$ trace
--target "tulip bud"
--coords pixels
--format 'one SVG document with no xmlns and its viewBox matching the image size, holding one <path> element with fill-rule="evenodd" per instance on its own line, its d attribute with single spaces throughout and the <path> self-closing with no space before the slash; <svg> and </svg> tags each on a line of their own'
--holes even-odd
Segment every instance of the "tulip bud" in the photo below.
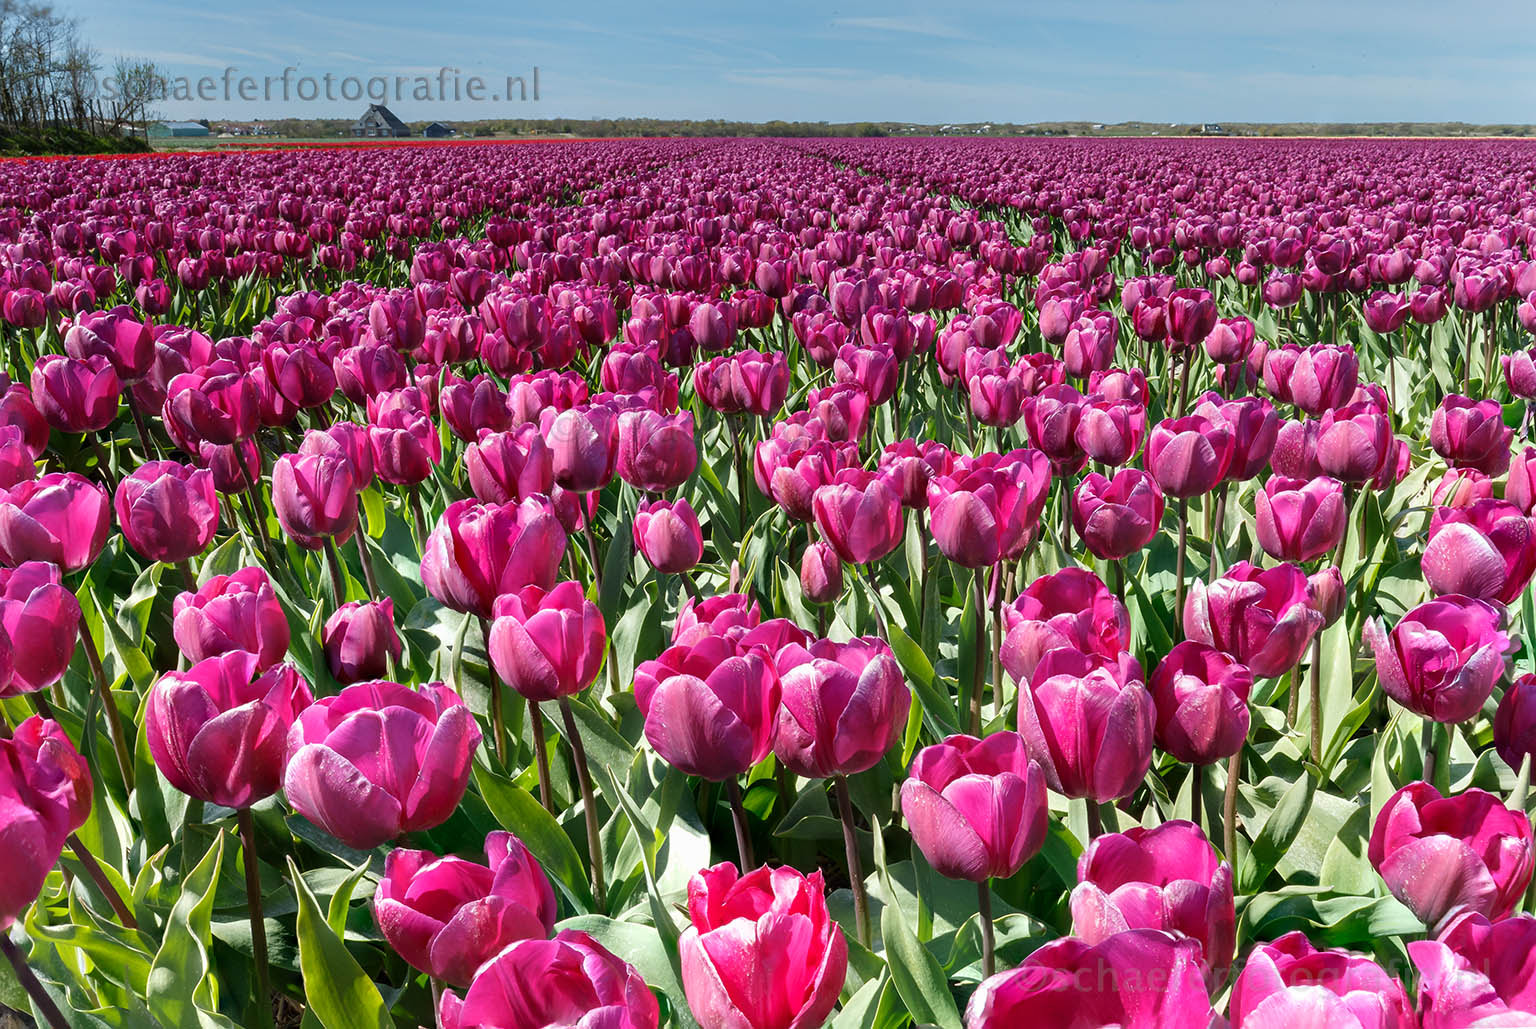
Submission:
<svg viewBox="0 0 1536 1029">
<path fill-rule="evenodd" d="M 884 557 L 900 544 L 905 528 L 899 499 L 882 479 L 860 469 L 840 474 L 832 484 L 822 486 L 816 490 L 813 499 L 814 516 L 822 536 L 844 560 L 854 564 L 866 564 Z"/>
<path fill-rule="evenodd" d="M 1226 475 L 1234 454 L 1234 439 L 1230 426 L 1224 421 L 1196 414 L 1182 418 L 1165 420 L 1154 427 L 1148 440 L 1144 463 L 1165 494 L 1181 498 L 1200 496 L 1210 492 Z"/>
<path fill-rule="evenodd" d="M 1322 624 L 1323 615 L 1312 606 L 1307 577 L 1297 565 L 1283 564 L 1262 571 L 1245 561 L 1234 564 L 1223 576 L 1208 584 L 1197 579 L 1192 583 L 1183 614 L 1185 636 L 1233 655 L 1259 677 L 1274 677 L 1294 667 Z"/>
<path fill-rule="evenodd" d="M 1245 743 L 1250 723 L 1248 699 L 1253 680 L 1252 672 L 1227 654 L 1188 639 L 1174 647 L 1155 668 L 1149 684 L 1156 711 L 1155 740 L 1158 746 L 1181 762 L 1206 766 L 1236 753 Z"/>
<path fill-rule="evenodd" d="M 62 585 L 62 577 L 57 566 L 39 561 L 28 561 L 11 568 L 0 568 L 0 628 L 10 644 L 10 672 L 0 690 L 0 696 L 12 696 L 45 688 L 58 681 L 67 669 L 76 647 L 81 612 L 76 596 Z"/>
<path fill-rule="evenodd" d="M 402 646 L 394 625 L 392 599 L 387 598 L 378 602 L 355 602 L 343 604 L 326 620 L 322 632 L 322 645 L 328 667 L 337 681 L 344 685 L 382 677 L 401 656 Z"/>
<path fill-rule="evenodd" d="M 1032 756 L 1040 765 L 1052 790 L 1070 798 L 1088 798 L 1100 804 L 1128 796 L 1145 780 L 1152 758 L 1155 711 L 1134 661 L 1126 657 L 1113 660 L 1062 647 L 1047 653 L 1019 693 L 1019 724 Z M 1103 747 L 1099 742 L 1110 738 L 1119 741 L 1115 747 Z"/>
<path fill-rule="evenodd" d="M 1502 406 L 1494 399 L 1475 401 L 1456 395 L 1446 397 L 1432 415 L 1430 430 L 1430 443 L 1438 454 L 1454 467 L 1474 468 L 1491 477 L 1502 476 L 1508 468 L 1513 430 L 1504 424 Z"/>
<path fill-rule="evenodd" d="M 768 650 L 757 646 L 735 654 L 735 647 L 706 644 L 692 649 L 688 655 L 672 655 L 672 661 L 682 660 L 682 669 L 643 686 L 638 671 L 636 698 L 645 719 L 644 732 L 653 749 L 668 763 L 687 774 L 718 782 L 743 774 L 762 761 L 773 748 L 775 721 L 779 710 L 780 684 Z M 655 670 L 662 675 L 664 665 Z"/>
<path fill-rule="evenodd" d="M 1254 948 L 1232 989 L 1230 1010 L 1233 1026 L 1312 1024 L 1367 1029 L 1415 1029 L 1418 1025 L 1402 983 L 1370 959 L 1340 950 L 1317 951 L 1300 930 Z"/>
<path fill-rule="evenodd" d="M 618 419 L 611 409 L 599 404 L 562 411 L 543 420 L 540 428 L 550 449 L 555 480 L 558 485 L 579 492 L 587 492 L 603 488 L 614 476 L 617 464 L 619 445 Z"/>
<path fill-rule="evenodd" d="M 661 493 L 681 485 L 692 475 L 697 466 L 698 457 L 692 412 L 683 412 L 673 415 L 664 415 L 648 409 L 623 412 L 618 420 L 617 472 L 624 481 L 645 492 Z"/>
<path fill-rule="evenodd" d="M 121 386 L 119 377 L 106 357 L 99 354 L 78 358 L 48 353 L 41 357 L 33 369 L 31 377 L 32 397 L 38 410 L 50 426 L 69 433 L 92 433 L 102 431 L 116 419 Z"/>
<path fill-rule="evenodd" d="M 1339 546 L 1347 527 L 1348 513 L 1343 485 L 1323 475 L 1308 481 L 1273 475 L 1255 495 L 1256 535 L 1258 542 L 1267 554 L 1279 561 L 1308 562 L 1323 556 Z"/>
<path fill-rule="evenodd" d="M 829 604 L 835 602 L 842 592 L 844 584 L 842 562 L 829 543 L 817 540 L 808 545 L 802 557 L 800 577 L 802 594 L 808 601 L 818 604 Z"/>
</svg>

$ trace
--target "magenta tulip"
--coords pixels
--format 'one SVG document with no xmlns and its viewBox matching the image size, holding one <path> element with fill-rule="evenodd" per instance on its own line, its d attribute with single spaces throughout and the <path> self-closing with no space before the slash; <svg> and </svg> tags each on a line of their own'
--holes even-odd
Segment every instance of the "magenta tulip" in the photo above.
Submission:
<svg viewBox="0 0 1536 1029">
<path fill-rule="evenodd" d="M 780 761 L 794 773 L 811 779 L 854 774 L 875 766 L 901 735 L 911 703 L 911 694 L 888 644 L 874 637 L 862 637 L 840 644 L 822 638 L 807 647 L 793 643 L 777 653 L 775 662 L 781 678 L 782 695 L 774 750 Z"/>
<path fill-rule="evenodd" d="M 1074 934 L 1089 944 L 1099 944 L 1118 933 L 1139 929 L 1161 930 L 1196 940 L 1213 984 L 1223 981 L 1232 961 L 1237 940 L 1232 871 L 1195 823 L 1174 819 L 1151 829 L 1136 827 L 1122 833 L 1103 834 L 1090 842 L 1078 860 L 1078 885 L 1071 891 L 1070 904 Z"/>
<path fill-rule="evenodd" d="M 1047 829 L 1047 801 L 1044 776 L 1038 764 L 1030 759 L 1024 739 L 1018 733 L 1002 731 L 982 739 L 958 734 L 918 752 L 901 790 L 901 807 L 916 844 L 933 868 L 947 877 L 975 882 L 1012 877 L 1044 845 Z"/>
<path fill-rule="evenodd" d="M 558 485 L 576 492 L 587 492 L 605 487 L 612 479 L 616 471 L 619 451 L 618 417 L 612 409 L 597 404 L 560 411 L 541 422 L 541 429 L 550 450 L 555 480 Z"/>
<path fill-rule="evenodd" d="M 1261 570 L 1242 560 L 1208 585 L 1197 578 L 1191 585 L 1183 613 L 1183 625 L 1187 637 L 1233 655 L 1258 677 L 1275 677 L 1294 667 L 1315 634 L 1322 628 L 1323 615 L 1312 606 L 1307 577 L 1297 565 L 1283 564 Z"/>
<path fill-rule="evenodd" d="M 680 498 L 670 504 L 661 500 L 640 504 L 631 527 L 636 548 L 656 571 L 665 574 L 677 574 L 693 568 L 702 558 L 703 550 L 702 530 L 692 505 L 685 499 Z"/>
<path fill-rule="evenodd" d="M 468 708 L 454 691 L 440 683 L 429 683 L 418 690 L 392 682 L 374 681 L 347 686 L 337 696 L 322 698 L 302 711 L 288 733 L 283 789 L 289 804 L 321 829 L 352 848 L 368 850 L 402 834 L 434 828 L 450 817 L 464 795 L 481 732 Z"/>
<path fill-rule="evenodd" d="M 441 1029 L 551 1029 L 568 1026 L 580 1029 L 659 1029 L 659 1003 L 638 972 L 585 933 L 574 930 L 563 930 L 550 939 L 525 939 L 505 947 L 480 968 L 463 998 L 445 989 L 437 1011 Z"/>
<path fill-rule="evenodd" d="M 565 553 L 567 537 L 559 521 L 542 498 L 533 497 L 515 505 L 478 504 L 468 499 L 450 504 L 426 541 L 421 564 L 421 580 L 429 595 L 453 610 L 473 613 L 482 618 L 491 617 L 496 598 L 532 585 L 544 590 L 553 589 L 559 565 Z"/>
<path fill-rule="evenodd" d="M 184 672 L 167 672 L 156 681 L 148 697 L 145 729 L 152 757 L 160 772 L 173 787 L 195 798 L 230 808 L 246 808 L 276 792 L 282 780 L 287 735 L 296 718 L 313 702 L 309 686 L 291 666 L 279 665 L 259 673 L 257 657 L 241 650 L 202 660 Z"/>
<path fill-rule="evenodd" d="M 341 456 L 316 454 L 284 454 L 275 461 L 272 473 L 272 502 L 279 524 L 294 541 L 310 550 L 320 550 L 328 538 L 342 543 L 350 538 L 357 525 L 359 494 L 355 468 L 351 461 Z"/>
<path fill-rule="evenodd" d="M 1006 1029 L 1026 1025 L 1061 1027 L 1121 1027 L 1141 1029 L 1216 1029 L 1223 1024 L 1213 1010 L 1204 976 L 1199 941 L 1153 930 L 1135 929 L 1111 936 L 1095 946 L 1073 936 L 1056 940 L 1033 951 L 1018 968 L 987 978 L 974 993 L 966 1009 L 965 1029 Z"/>
<path fill-rule="evenodd" d="M 28 561 L 11 568 L 0 568 L 0 628 L 10 644 L 11 674 L 0 689 L 0 696 L 9 696 L 43 689 L 57 682 L 67 669 L 77 645 L 81 610 L 75 595 L 62 585 L 62 577 L 58 566 L 40 561 Z"/>
<path fill-rule="evenodd" d="M 47 561 L 58 565 L 66 572 L 77 571 L 92 563 L 104 548 L 111 525 L 110 503 L 107 492 L 77 473 L 49 473 L 0 493 L 0 561 L 13 567 L 25 561 Z"/>
<path fill-rule="evenodd" d="M 1462 1029 L 1473 1026 L 1521 1026 L 1536 1023 L 1536 917 L 1521 915 L 1494 921 L 1476 914 L 1457 920 L 1440 938 L 1407 943 L 1408 954 L 1419 971 L 1418 1008 L 1423 1029 Z"/>
<path fill-rule="evenodd" d="M 852 470 L 841 474 L 830 484 L 817 488 L 813 498 L 813 512 L 822 537 L 834 548 L 842 559 L 853 564 L 866 564 L 886 556 L 901 542 L 905 527 L 899 498 L 882 479 L 860 470 Z"/>
<path fill-rule="evenodd" d="M 232 574 L 213 576 L 194 592 L 182 592 L 173 603 L 173 636 L 182 653 L 193 663 L 234 651 L 247 651 L 257 656 L 257 671 L 262 673 L 285 658 L 290 641 L 290 627 L 265 570 L 257 566 L 243 568 Z"/>
<path fill-rule="evenodd" d="M 219 504 L 211 472 L 170 461 L 149 461 L 118 482 L 114 504 L 119 526 L 128 542 L 138 553 L 152 561 L 175 563 L 186 560 L 204 550 L 212 539 L 219 525 Z"/>
<path fill-rule="evenodd" d="M 640 490 L 652 493 L 662 493 L 682 485 L 697 468 L 698 456 L 691 411 L 667 416 L 648 409 L 623 412 L 618 419 L 617 472 L 621 479 Z"/>
<path fill-rule="evenodd" d="M 1402 983 L 1370 959 L 1341 950 L 1317 950 L 1302 932 L 1296 931 L 1254 948 L 1233 987 L 1230 1008 L 1233 1029 L 1263 1029 L 1286 1026 L 1325 1026 L 1340 1029 L 1419 1029 Z"/>
<path fill-rule="evenodd" d="M 1070 566 L 1054 574 L 1042 576 L 1031 583 L 1015 601 L 1003 609 L 1007 629 L 1000 657 L 1004 667 L 1019 684 L 1030 680 L 1044 655 L 1056 649 L 1068 649 L 1112 659 L 1127 651 L 1130 643 L 1130 621 L 1125 607 L 1091 571 Z"/>
<path fill-rule="evenodd" d="M 111 425 L 117 415 L 121 385 L 120 379 L 105 356 L 95 355 L 79 359 L 56 354 L 46 354 L 38 361 L 31 374 L 31 389 L 36 408 L 52 428 L 71 433 L 96 433 Z"/>
<path fill-rule="evenodd" d="M 1231 428 L 1224 420 L 1215 420 L 1199 413 L 1180 418 L 1164 420 L 1151 430 L 1143 462 L 1165 494 L 1180 498 L 1201 496 L 1209 492 L 1226 476 L 1234 454 L 1234 440 Z"/>
<path fill-rule="evenodd" d="M 607 636 L 602 615 L 577 582 L 565 580 L 547 591 L 535 584 L 502 595 L 495 601 L 488 643 L 491 662 L 501 680 L 531 702 L 552 701 L 578 693 L 593 683 L 601 666 Z"/>
<path fill-rule="evenodd" d="M 343 604 L 326 620 L 321 633 L 322 646 L 327 665 L 335 679 L 343 685 L 380 678 L 388 672 L 393 662 L 398 662 L 402 652 L 402 645 L 394 625 L 393 600 L 387 597 L 378 602 L 354 602 Z"/>
<path fill-rule="evenodd" d="M 1503 619 L 1499 610 L 1487 602 L 1453 594 L 1432 600 L 1408 611 L 1389 633 L 1379 617 L 1367 620 L 1363 635 L 1374 651 L 1379 682 L 1387 695 L 1415 714 L 1442 722 L 1463 722 L 1477 714 L 1505 672 L 1505 656 L 1515 645 L 1502 629 Z"/>
<path fill-rule="evenodd" d="M 689 1007 L 700 1025 L 752 1029 L 816 1029 L 824 1024 L 838 1000 L 847 971 L 848 953 L 844 934 L 827 910 L 824 883 L 820 871 L 807 876 L 789 867 L 761 867 L 742 876 L 733 864 L 724 863 L 696 872 L 687 886 L 690 923 L 679 942 L 683 984 Z"/>
<path fill-rule="evenodd" d="M 1423 575 L 1435 595 L 1457 594 L 1511 605 L 1527 587 L 1536 569 L 1536 535 L 1530 519 L 1511 503 L 1489 498 L 1461 508 L 1439 507 L 1431 520 L 1428 539 L 1422 559 Z"/>
<path fill-rule="evenodd" d="M 508 945 L 524 939 L 545 939 L 553 930 L 557 912 L 554 890 L 540 864 L 516 836 L 500 831 L 486 835 L 487 865 L 452 856 L 440 857 L 426 851 L 398 848 L 389 852 L 373 903 L 375 918 L 386 941 L 411 966 L 455 987 L 467 987 L 480 967 Z"/>
<path fill-rule="evenodd" d="M 1533 838 L 1531 822 L 1524 812 L 1508 809 L 1496 795 L 1474 788 L 1446 798 L 1427 782 L 1414 782 L 1395 793 L 1376 816 L 1367 855 L 1391 892 L 1435 933 L 1452 918 L 1470 912 L 1496 920 L 1508 916 L 1521 902 L 1533 875 Z"/>
<path fill-rule="evenodd" d="M 1502 406 L 1494 399 L 1476 401 L 1457 395 L 1445 397 L 1432 416 L 1429 439 L 1433 449 L 1452 466 L 1475 468 L 1492 477 L 1501 476 L 1508 469 L 1513 431 L 1504 424 Z"/>
<path fill-rule="evenodd" d="M 653 749 L 669 764 L 687 774 L 718 782 L 746 773 L 772 750 L 780 697 L 780 685 L 771 654 L 761 647 L 733 653 L 734 648 L 706 644 L 663 660 L 681 661 L 683 668 L 652 683 L 640 684 L 643 673 L 637 672 L 636 698 L 644 718 L 644 732 Z"/>
<path fill-rule="evenodd" d="M 1229 655 L 1196 641 L 1187 640 L 1174 646 L 1153 671 L 1149 684 L 1156 711 L 1155 741 L 1160 748 L 1182 762 L 1206 766 L 1237 753 L 1245 743 L 1250 723 L 1248 700 L 1253 682 L 1252 672 Z"/>
<path fill-rule="evenodd" d="M 1346 530 L 1348 514 L 1344 489 L 1341 483 L 1323 475 L 1307 481 L 1272 475 L 1255 495 L 1255 525 L 1257 541 L 1267 554 L 1279 561 L 1308 562 L 1324 556 L 1338 546 Z"/>
<path fill-rule="evenodd" d="M 1072 493 L 1072 523 L 1090 554 L 1105 560 L 1120 560 L 1143 548 L 1156 536 L 1163 516 L 1165 503 L 1162 492 L 1153 478 L 1143 470 L 1133 467 L 1118 469 L 1111 480 L 1096 472 L 1085 476 Z"/>
</svg>

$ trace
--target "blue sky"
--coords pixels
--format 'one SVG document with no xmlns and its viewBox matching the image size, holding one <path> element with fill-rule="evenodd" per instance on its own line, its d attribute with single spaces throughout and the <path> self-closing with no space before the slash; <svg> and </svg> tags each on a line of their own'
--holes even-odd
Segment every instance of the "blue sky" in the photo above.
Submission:
<svg viewBox="0 0 1536 1029">
<path fill-rule="evenodd" d="M 756 120 L 1038 121 L 1042 120 L 1265 121 L 1463 120 L 1477 122 L 1536 122 L 1536 0 L 1487 0 L 1474 4 L 1395 0 L 1137 0 L 859 5 L 799 2 L 638 4 L 599 0 L 562 4 L 334 0 L 325 4 L 160 0 L 64 0 L 108 65 L 118 55 L 148 57 L 195 90 L 200 76 L 213 77 L 212 101 L 167 102 L 159 112 L 168 117 L 354 116 L 365 103 L 343 100 L 344 77 L 405 77 L 404 99 L 388 101 L 402 118 L 643 116 Z M 436 77 L 444 65 L 484 78 L 486 95 L 501 93 L 507 76 L 539 74 L 539 101 L 413 101 L 415 76 Z M 299 77 L 333 75 L 333 100 L 298 101 Z M 272 102 L 262 99 L 263 78 L 279 76 L 291 66 L 289 103 L 274 80 Z M 222 99 L 224 68 L 236 68 L 229 101 Z M 241 76 L 252 77 L 249 103 L 239 98 Z"/>
</svg>

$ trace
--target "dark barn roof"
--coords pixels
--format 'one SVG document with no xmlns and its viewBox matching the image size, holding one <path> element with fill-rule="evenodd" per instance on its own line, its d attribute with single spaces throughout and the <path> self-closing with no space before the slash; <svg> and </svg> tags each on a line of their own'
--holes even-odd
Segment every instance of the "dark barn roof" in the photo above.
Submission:
<svg viewBox="0 0 1536 1029">
<path fill-rule="evenodd" d="M 371 115 L 377 115 L 377 120 L 382 120 L 392 134 L 399 136 L 408 136 L 410 132 L 409 128 L 383 104 L 371 104 L 358 121 L 356 127 L 363 128 Z"/>
</svg>

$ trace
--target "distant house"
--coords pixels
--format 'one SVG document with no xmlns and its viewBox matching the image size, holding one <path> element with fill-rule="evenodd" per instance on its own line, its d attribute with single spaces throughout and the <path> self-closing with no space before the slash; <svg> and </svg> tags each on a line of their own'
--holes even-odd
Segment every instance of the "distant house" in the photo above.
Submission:
<svg viewBox="0 0 1536 1029">
<path fill-rule="evenodd" d="M 411 135 L 410 129 L 383 104 L 371 104 L 352 126 L 351 134 L 356 137 L 407 137 Z"/>
<path fill-rule="evenodd" d="M 1216 136 L 1224 136 L 1229 134 L 1220 123 L 1203 123 L 1200 129 L 1201 135 Z"/>
<path fill-rule="evenodd" d="M 150 124 L 147 128 L 147 135 L 152 138 L 206 137 L 210 135 L 210 130 L 208 126 L 198 122 L 180 121 L 158 121 Z"/>
<path fill-rule="evenodd" d="M 459 133 L 454 127 L 441 122 L 434 122 L 426 126 L 422 131 L 422 136 L 429 138 L 447 138 L 455 136 Z"/>
</svg>

